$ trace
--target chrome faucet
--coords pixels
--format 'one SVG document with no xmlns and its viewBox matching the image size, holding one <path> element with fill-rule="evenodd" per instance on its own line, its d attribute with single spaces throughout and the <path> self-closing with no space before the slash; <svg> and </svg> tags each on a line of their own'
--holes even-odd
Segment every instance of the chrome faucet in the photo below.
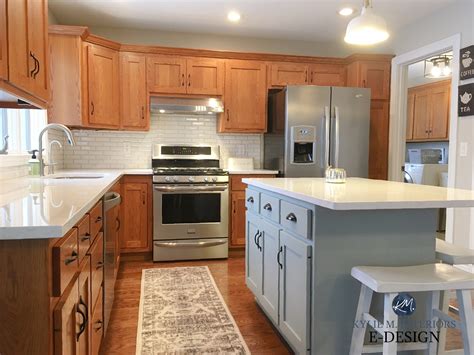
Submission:
<svg viewBox="0 0 474 355">
<path fill-rule="evenodd" d="M 72 133 L 71 130 L 64 125 L 60 124 L 49 124 L 44 127 L 44 129 L 40 132 L 39 137 L 39 147 L 38 158 L 40 165 L 40 176 L 44 176 L 45 175 L 44 171 L 45 165 L 43 158 L 43 136 L 45 132 L 51 129 L 55 129 L 62 130 L 65 134 L 69 144 L 73 147 L 75 145 L 75 141 Z"/>
<path fill-rule="evenodd" d="M 49 167 L 48 174 L 54 174 L 54 167 L 57 163 L 52 161 L 52 149 L 54 144 L 58 145 L 59 148 L 62 148 L 62 144 L 57 140 L 53 140 L 49 143 L 48 156 L 48 164 L 47 164 Z"/>
</svg>

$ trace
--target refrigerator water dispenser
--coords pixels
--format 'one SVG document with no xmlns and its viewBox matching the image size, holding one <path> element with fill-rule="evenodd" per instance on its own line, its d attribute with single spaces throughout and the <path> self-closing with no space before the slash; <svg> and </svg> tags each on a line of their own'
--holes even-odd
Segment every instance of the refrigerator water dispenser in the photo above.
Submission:
<svg viewBox="0 0 474 355">
<path fill-rule="evenodd" d="M 291 163 L 296 164 L 315 164 L 316 133 L 316 126 L 292 126 L 291 129 Z"/>
</svg>

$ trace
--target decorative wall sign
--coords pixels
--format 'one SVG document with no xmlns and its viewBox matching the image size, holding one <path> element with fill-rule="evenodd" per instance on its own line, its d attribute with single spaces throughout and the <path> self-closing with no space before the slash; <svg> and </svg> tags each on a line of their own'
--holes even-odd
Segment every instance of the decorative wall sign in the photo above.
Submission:
<svg viewBox="0 0 474 355">
<path fill-rule="evenodd" d="M 471 45 L 460 50 L 460 80 L 466 80 L 472 78 L 474 78 L 474 45 Z"/>
<path fill-rule="evenodd" d="M 459 94 L 458 103 L 458 116 L 474 116 L 474 97 L 473 99 L 474 91 L 474 83 L 469 84 L 461 85 L 458 88 L 458 96 Z"/>
</svg>

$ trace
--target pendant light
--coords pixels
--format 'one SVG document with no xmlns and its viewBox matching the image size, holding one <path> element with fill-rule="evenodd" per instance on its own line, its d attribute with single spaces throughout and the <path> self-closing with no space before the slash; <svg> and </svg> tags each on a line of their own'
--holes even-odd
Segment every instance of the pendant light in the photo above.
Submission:
<svg viewBox="0 0 474 355">
<path fill-rule="evenodd" d="M 388 39 L 389 35 L 386 24 L 384 19 L 374 13 L 370 0 L 365 0 L 360 15 L 352 19 L 347 26 L 346 33 L 344 40 L 349 44 L 362 45 L 370 45 L 382 42 Z"/>
</svg>

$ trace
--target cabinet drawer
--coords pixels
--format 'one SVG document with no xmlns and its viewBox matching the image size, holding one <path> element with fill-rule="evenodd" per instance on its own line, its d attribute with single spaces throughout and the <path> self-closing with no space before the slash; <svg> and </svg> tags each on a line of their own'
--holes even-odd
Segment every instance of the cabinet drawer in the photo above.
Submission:
<svg viewBox="0 0 474 355">
<path fill-rule="evenodd" d="M 86 254 L 91 244 L 90 223 L 90 219 L 87 213 L 80 222 L 76 226 L 78 233 L 78 244 L 79 264 Z"/>
<path fill-rule="evenodd" d="M 264 217 L 268 218 L 273 221 L 277 223 L 279 223 L 280 213 L 280 201 L 278 198 L 270 196 L 264 193 L 261 193 L 260 198 L 260 214 Z"/>
<path fill-rule="evenodd" d="M 245 205 L 248 211 L 253 211 L 251 212 L 258 213 L 259 211 L 259 195 L 261 194 L 256 191 L 251 189 L 247 189 L 246 192 L 245 201 Z"/>
<path fill-rule="evenodd" d="M 102 201 L 99 201 L 95 206 L 89 213 L 90 217 L 90 232 L 93 242 L 96 237 L 99 231 L 101 230 L 103 222 L 102 205 Z"/>
<path fill-rule="evenodd" d="M 104 264 L 103 255 L 103 235 L 101 231 L 90 248 L 91 264 L 91 304 L 95 304 L 97 300 L 98 295 L 103 282 L 103 276 L 104 278 L 103 269 Z"/>
<path fill-rule="evenodd" d="M 78 232 L 76 228 L 73 228 L 67 235 L 62 238 L 54 245 L 52 250 L 53 262 L 53 296 L 61 296 L 68 285 L 79 268 L 78 255 Z"/>
<path fill-rule="evenodd" d="M 98 355 L 103 335 L 103 307 L 102 288 L 100 288 L 99 293 L 99 298 L 96 303 L 92 314 L 91 321 L 91 335 L 90 339 L 91 343 L 91 355 Z"/>
<path fill-rule="evenodd" d="M 282 200 L 280 210 L 281 208 L 281 225 L 286 229 L 305 238 L 309 238 L 311 230 L 311 210 L 305 208 Z"/>
</svg>

